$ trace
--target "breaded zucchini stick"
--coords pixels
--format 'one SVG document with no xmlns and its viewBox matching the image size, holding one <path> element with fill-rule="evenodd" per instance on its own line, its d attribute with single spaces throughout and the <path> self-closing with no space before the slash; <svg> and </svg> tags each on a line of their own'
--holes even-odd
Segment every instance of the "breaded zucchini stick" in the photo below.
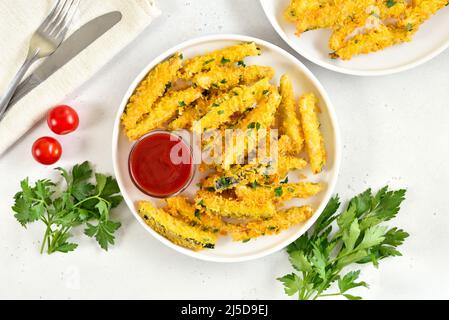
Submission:
<svg viewBox="0 0 449 320">
<path fill-rule="evenodd" d="M 245 131 L 249 129 L 266 129 L 271 127 L 275 119 L 275 115 L 281 101 L 281 97 L 274 86 L 270 86 L 264 93 L 263 96 L 256 106 L 256 107 L 251 110 L 247 114 L 243 119 L 239 121 L 236 128 Z"/>
<path fill-rule="evenodd" d="M 174 217 L 164 210 L 156 208 L 150 202 L 142 201 L 138 205 L 138 214 L 144 219 L 145 223 L 151 227 L 157 232 L 171 241 L 176 244 L 196 251 L 202 250 L 204 248 L 214 248 L 218 236 L 215 233 L 204 231 L 200 227 L 191 225 L 180 219 Z"/>
<path fill-rule="evenodd" d="M 238 159 L 244 156 L 252 150 L 249 150 L 251 144 L 247 142 L 252 137 L 257 140 L 257 136 L 255 133 L 251 136 L 247 134 L 249 130 L 266 130 L 271 127 L 275 119 L 276 111 L 280 103 L 281 98 L 275 87 L 271 86 L 265 93 L 262 99 L 258 103 L 255 108 L 248 112 L 246 116 L 237 124 L 236 129 L 240 130 L 241 134 L 245 136 L 239 137 L 244 139 L 242 148 L 237 148 L 231 147 L 224 150 L 223 157 L 222 166 L 224 170 L 228 170 L 232 164 L 236 164 Z M 257 141 L 253 142 L 252 146 L 256 147 Z"/>
<path fill-rule="evenodd" d="M 298 153 L 303 149 L 304 140 L 301 125 L 298 117 L 295 105 L 295 100 L 293 86 L 291 81 L 287 74 L 286 74 L 281 77 L 280 84 L 280 92 L 282 99 L 280 106 L 281 124 L 281 134 L 285 134 L 289 137 L 292 144 L 292 148 Z"/>
<path fill-rule="evenodd" d="M 249 56 L 255 56 L 260 55 L 260 50 L 254 42 L 249 43 L 244 43 L 232 46 L 206 54 L 207 55 L 198 56 L 188 60 L 180 72 L 180 77 L 184 79 L 190 79 L 196 74 L 204 70 L 208 70 L 215 66 L 222 65 L 226 65 L 238 62 L 243 60 Z"/>
<path fill-rule="evenodd" d="M 302 183 L 288 183 L 275 186 L 265 187 L 258 187 L 252 188 L 244 186 L 239 186 L 235 188 L 235 193 L 239 199 L 244 200 L 250 199 L 253 201 L 265 202 L 266 201 L 273 201 L 277 202 L 286 201 L 297 198 L 302 198 L 302 199 L 311 197 L 319 193 L 323 188 L 320 183 L 300 182 Z"/>
<path fill-rule="evenodd" d="M 400 21 L 398 26 L 401 28 L 405 28 L 407 32 L 411 32 L 415 33 L 418 29 L 420 25 L 428 19 L 438 11 L 448 5 L 448 1 L 444 0 L 414 0 L 412 7 L 408 11 L 405 18 Z"/>
<path fill-rule="evenodd" d="M 223 102 L 219 101 L 212 104 L 209 112 L 202 117 L 200 121 L 200 124 L 203 131 L 207 129 L 216 129 L 222 124 L 229 122 L 231 120 L 231 116 L 238 112 L 242 112 L 249 108 L 262 97 L 264 92 L 269 89 L 270 86 L 267 77 L 250 86 L 242 86 L 234 89 L 226 95 Z"/>
<path fill-rule="evenodd" d="M 169 123 L 168 128 L 169 130 L 184 129 L 191 129 L 193 122 L 198 120 L 204 116 L 209 110 L 214 101 L 221 98 L 225 94 L 218 92 L 214 92 L 216 93 L 211 93 L 207 96 L 203 96 L 195 101 L 195 104 L 184 110 L 181 110 L 179 115 L 176 119 Z"/>
<path fill-rule="evenodd" d="M 350 60 L 354 55 L 365 54 L 382 50 L 390 46 L 401 43 L 411 41 L 412 37 L 412 32 L 407 32 L 405 29 L 394 26 L 387 26 L 382 24 L 366 33 L 360 34 L 357 35 L 343 44 L 341 47 L 329 55 L 333 58 L 337 57 L 343 60 Z"/>
<path fill-rule="evenodd" d="M 209 213 L 203 210 L 197 208 L 192 204 L 191 204 L 187 198 L 183 197 L 175 197 L 166 199 L 167 205 L 167 211 L 171 213 L 173 216 L 182 218 L 192 225 L 198 225 L 202 230 L 211 232 L 216 233 L 222 229 L 224 224 L 221 218 L 215 215 Z"/>
<path fill-rule="evenodd" d="M 241 166 L 237 165 L 223 172 L 219 172 L 209 176 L 203 181 L 203 189 L 212 189 L 218 192 L 233 188 L 238 185 L 267 185 L 276 184 L 287 176 L 289 171 L 302 169 L 307 166 L 307 162 L 302 158 L 280 155 L 278 159 L 277 168 L 276 172 L 271 164 L 248 164 Z"/>
<path fill-rule="evenodd" d="M 274 75 L 274 69 L 270 67 L 253 65 L 248 67 L 220 66 L 216 67 L 206 72 L 197 74 L 194 78 L 193 82 L 204 89 L 209 90 L 209 89 L 228 90 L 239 85 L 250 85 L 264 78 L 271 79 Z"/>
<path fill-rule="evenodd" d="M 247 241 L 251 239 L 266 235 L 270 235 L 279 234 L 281 231 L 286 230 L 293 226 L 307 221 L 313 214 L 313 209 L 309 206 L 304 206 L 300 207 L 295 207 L 278 212 L 273 218 L 266 220 L 251 221 L 251 222 L 244 224 L 226 224 L 225 229 L 233 239 L 235 241 Z"/>
<path fill-rule="evenodd" d="M 388 24 L 381 24 L 376 27 L 361 33 L 351 36 L 353 32 L 358 26 L 354 24 L 342 27 L 335 31 L 330 40 L 330 48 L 335 51 L 330 56 L 334 58 L 338 57 L 344 60 L 349 60 L 355 55 L 375 52 L 400 43 L 412 41 L 412 37 L 418 30 L 420 25 L 448 3 L 444 0 L 422 0 L 414 2 L 410 7 L 405 1 L 398 2 L 389 8 L 384 5 L 378 5 L 381 10 L 381 20 L 392 18 L 398 19 L 398 23 Z"/>
<path fill-rule="evenodd" d="M 330 4 L 331 0 L 291 0 L 289 5 L 284 12 L 284 16 L 286 20 L 292 22 L 296 22 L 302 19 L 308 13 L 313 10 L 317 10 L 325 6 Z"/>
<path fill-rule="evenodd" d="M 320 131 L 320 124 L 317 113 L 317 106 L 318 100 L 314 94 L 309 93 L 302 96 L 299 101 L 299 108 L 301 120 L 303 127 L 306 148 L 309 158 L 312 172 L 316 174 L 320 173 L 326 163 L 326 154 L 323 137 Z"/>
<path fill-rule="evenodd" d="M 134 128 L 127 131 L 126 133 L 130 140 L 136 140 L 147 133 L 157 128 L 161 128 L 163 124 L 175 116 L 178 110 L 188 106 L 193 102 L 201 97 L 202 89 L 190 87 L 184 90 L 171 92 L 165 96 L 161 98 L 159 102 L 154 106 L 153 110 L 142 119 Z"/>
<path fill-rule="evenodd" d="M 293 148 L 292 143 L 290 139 L 287 135 L 281 135 L 278 141 L 278 149 L 279 155 L 284 155 L 293 153 L 294 149 Z"/>
<path fill-rule="evenodd" d="M 156 66 L 139 85 L 134 93 L 130 98 L 124 113 L 121 118 L 122 124 L 127 131 L 134 128 L 139 120 L 146 114 L 150 112 L 157 99 L 163 96 L 166 91 L 166 88 L 176 79 L 176 75 L 182 64 L 182 59 L 180 54 L 175 54 L 174 56 Z"/>
<path fill-rule="evenodd" d="M 277 174 L 281 180 L 282 179 L 284 178 L 288 175 L 289 171 L 296 170 L 304 169 L 307 165 L 307 161 L 301 158 L 290 156 L 279 155 L 277 165 Z"/>
<path fill-rule="evenodd" d="M 303 33 L 307 31 L 324 28 L 330 28 L 337 22 L 338 16 L 335 11 L 335 6 L 330 5 L 325 3 L 322 8 L 314 10 L 309 11 L 300 19 L 296 21 L 296 35 L 299 36 Z"/>
<path fill-rule="evenodd" d="M 241 219 L 249 219 L 268 218 L 274 216 L 276 212 L 275 206 L 272 202 L 260 203 L 250 200 L 241 201 L 239 200 L 229 199 L 215 193 L 206 191 L 198 191 L 196 198 L 196 203 L 204 207 L 205 209 L 222 217 Z"/>
<path fill-rule="evenodd" d="M 209 189 L 219 193 L 226 190 L 234 188 L 235 186 L 242 185 L 253 184 L 260 185 L 272 182 L 267 177 L 263 175 L 268 170 L 267 166 L 261 165 L 262 166 L 256 165 L 248 164 L 243 166 L 233 166 L 230 170 L 223 172 L 218 172 L 208 176 L 203 181 L 202 185 L 203 189 Z"/>
</svg>

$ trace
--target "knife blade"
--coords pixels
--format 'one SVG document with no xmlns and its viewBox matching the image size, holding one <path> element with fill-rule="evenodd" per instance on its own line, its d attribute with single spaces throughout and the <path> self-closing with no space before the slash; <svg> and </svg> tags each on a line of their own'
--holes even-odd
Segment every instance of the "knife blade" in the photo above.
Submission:
<svg viewBox="0 0 449 320">
<path fill-rule="evenodd" d="M 118 11 L 113 11 L 92 19 L 81 27 L 65 40 L 57 50 L 50 56 L 26 79 L 19 85 L 9 105 L 8 109 L 30 92 L 76 56 L 104 34 L 119 22 L 122 20 L 122 14 Z"/>
</svg>

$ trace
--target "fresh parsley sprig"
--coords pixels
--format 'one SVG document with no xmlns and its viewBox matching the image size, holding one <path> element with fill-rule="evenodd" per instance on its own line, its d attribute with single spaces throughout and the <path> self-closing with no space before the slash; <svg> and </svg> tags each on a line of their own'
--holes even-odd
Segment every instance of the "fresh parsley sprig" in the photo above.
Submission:
<svg viewBox="0 0 449 320">
<path fill-rule="evenodd" d="M 62 168 L 57 168 L 66 182 L 63 186 L 59 186 L 47 179 L 37 181 L 34 186 L 30 185 L 28 178 L 20 182 L 21 190 L 14 196 L 15 203 L 12 209 L 15 213 L 15 217 L 24 227 L 33 222 L 40 221 L 45 224 L 46 228 L 41 247 L 41 254 L 46 249 L 48 254 L 59 252 L 67 253 L 76 249 L 78 245 L 68 241 L 72 236 L 71 231 L 73 227 L 85 225 L 85 234 L 90 237 L 95 237 L 101 247 L 107 251 L 109 246 L 114 244 L 114 233 L 122 224 L 110 220 L 110 210 L 118 206 L 122 200 L 117 182 L 113 177 L 102 174 L 95 174 L 95 185 L 93 181 L 93 172 L 89 163 L 85 162 L 74 166 L 70 172 Z"/>
<path fill-rule="evenodd" d="M 290 263 L 297 272 L 292 273 L 278 279 L 283 283 L 286 294 L 290 296 L 297 295 L 299 299 L 306 300 L 329 296 L 342 296 L 351 300 L 357 300 L 362 298 L 348 293 L 349 290 L 358 287 L 368 287 L 367 283 L 358 280 L 361 271 L 350 271 L 343 275 L 343 270 L 349 265 L 371 263 L 376 267 L 381 259 L 402 255 L 396 248 L 402 244 L 409 234 L 397 228 L 389 228 L 381 224 L 392 219 L 396 216 L 405 197 L 406 190 L 389 191 L 387 186 L 374 195 L 370 189 L 352 199 L 343 213 L 337 214 L 340 204 L 338 196 L 332 198 L 312 229 L 287 247 Z M 337 283 L 339 290 L 335 293 L 326 293 L 333 283 Z M 338 228 L 334 232 L 333 227 L 335 221 Z"/>
</svg>

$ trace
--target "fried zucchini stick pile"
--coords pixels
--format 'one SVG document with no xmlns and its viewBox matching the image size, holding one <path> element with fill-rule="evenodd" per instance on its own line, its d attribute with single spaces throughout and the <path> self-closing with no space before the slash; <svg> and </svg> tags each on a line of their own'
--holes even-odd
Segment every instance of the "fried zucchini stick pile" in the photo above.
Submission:
<svg viewBox="0 0 449 320">
<path fill-rule="evenodd" d="M 165 206 L 160 208 L 147 201 L 138 202 L 138 212 L 147 225 L 172 242 L 195 251 L 214 247 L 218 238 L 227 235 L 236 241 L 245 241 L 265 235 L 273 235 L 308 220 L 313 214 L 313 208 L 308 205 L 292 207 L 285 203 L 293 199 L 306 199 L 322 192 L 323 184 L 303 181 L 289 183 L 287 175 L 294 179 L 292 171 L 304 169 L 309 166 L 314 174 L 320 174 L 326 162 L 326 154 L 318 118 L 318 100 L 311 92 L 297 99 L 289 76 L 283 74 L 279 86 L 270 84 L 275 72 L 271 67 L 255 65 L 248 66 L 244 63 L 245 57 L 261 55 L 260 49 L 253 43 L 243 43 L 183 61 L 182 54 L 177 54 L 155 67 L 141 83 L 132 97 L 122 117 L 122 124 L 126 134 L 132 140 L 136 140 L 155 128 L 170 130 L 187 129 L 194 131 L 193 122 L 201 124 L 201 130 L 215 129 L 222 133 L 229 129 L 244 132 L 243 149 L 225 149 L 219 163 L 207 166 L 209 171 L 202 181 L 199 190 L 193 199 L 181 196 L 165 199 Z M 277 127 L 277 162 L 266 161 L 263 154 L 272 144 L 264 133 Z M 250 154 L 258 161 L 239 163 L 236 159 L 241 158 L 248 161 Z M 203 151 L 209 147 L 208 142 L 203 142 Z"/>
<path fill-rule="evenodd" d="M 421 25 L 439 10 L 446 6 L 448 2 L 444 0 L 292 0 L 284 14 L 285 18 L 296 25 L 296 32 L 298 36 L 307 31 L 317 29 L 325 28 L 334 30 L 328 43 L 333 52 L 329 55 L 333 58 L 339 58 L 343 60 L 349 60 L 354 56 L 378 51 L 397 44 L 410 41 Z"/>
</svg>

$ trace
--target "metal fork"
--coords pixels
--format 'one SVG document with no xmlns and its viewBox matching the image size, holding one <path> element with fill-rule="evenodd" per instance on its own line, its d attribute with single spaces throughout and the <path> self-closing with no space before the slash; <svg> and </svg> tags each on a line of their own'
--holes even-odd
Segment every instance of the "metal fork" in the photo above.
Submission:
<svg viewBox="0 0 449 320">
<path fill-rule="evenodd" d="M 65 38 L 69 26 L 74 16 L 80 1 L 81 0 L 58 0 L 51 12 L 48 16 L 42 23 L 33 35 L 30 44 L 26 60 L 13 79 L 6 92 L 0 100 L 0 120 L 2 119 L 5 112 L 10 101 L 13 96 L 16 89 L 30 67 L 38 60 L 48 56 L 55 52 Z"/>
</svg>

